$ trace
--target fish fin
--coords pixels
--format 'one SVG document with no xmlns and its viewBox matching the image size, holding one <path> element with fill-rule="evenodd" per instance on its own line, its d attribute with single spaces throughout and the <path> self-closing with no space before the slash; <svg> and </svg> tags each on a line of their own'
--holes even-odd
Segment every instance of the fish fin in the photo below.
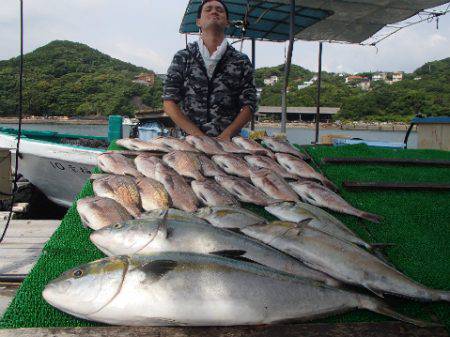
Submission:
<svg viewBox="0 0 450 337">
<path fill-rule="evenodd" d="M 384 294 L 380 291 L 370 288 L 369 286 L 363 285 L 365 288 L 377 296 L 377 297 L 384 298 Z"/>
<path fill-rule="evenodd" d="M 216 251 L 210 252 L 210 254 L 215 255 L 231 258 L 238 257 L 243 255 L 247 252 L 243 250 L 219 250 L 221 251 Z"/>
<path fill-rule="evenodd" d="M 160 215 L 161 217 L 159 221 L 158 230 L 158 235 L 162 236 L 165 239 L 169 238 L 171 231 L 168 230 L 167 224 L 168 210 L 165 210 L 160 213 Z"/>
<path fill-rule="evenodd" d="M 359 303 L 359 308 L 368 310 L 387 316 L 421 327 L 440 327 L 443 325 L 436 323 L 423 321 L 409 317 L 397 312 L 390 307 L 385 304 L 377 299 L 366 296 L 361 296 Z"/>
<path fill-rule="evenodd" d="M 243 256 L 246 252 L 247 251 L 239 250 L 222 250 L 220 251 L 210 252 L 211 255 L 215 255 L 235 260 L 258 264 L 261 264 L 259 263 L 244 256 Z"/>
<path fill-rule="evenodd" d="M 297 221 L 297 226 L 301 225 L 305 225 L 309 224 L 312 220 L 315 220 L 312 218 L 307 218 L 302 220 L 298 222 Z"/>
<path fill-rule="evenodd" d="M 372 249 L 384 249 L 384 248 L 397 246 L 397 244 L 395 243 L 371 243 L 370 245 Z"/>
<path fill-rule="evenodd" d="M 335 192 L 338 192 L 339 190 L 337 186 L 332 182 L 325 177 L 321 180 L 321 181 L 323 185 Z"/>
<path fill-rule="evenodd" d="M 243 235 L 242 231 L 238 228 L 225 228 L 229 231 L 231 231 L 235 233 Z"/>
<path fill-rule="evenodd" d="M 165 274 L 172 270 L 176 267 L 178 263 L 176 261 L 170 260 L 156 260 L 145 264 L 140 268 L 145 272 L 148 273 L 152 276 L 158 279 L 162 278 Z"/>
<path fill-rule="evenodd" d="M 369 221 L 376 223 L 380 223 L 383 218 L 383 217 L 378 215 L 367 212 L 361 212 L 358 216 Z"/>
</svg>

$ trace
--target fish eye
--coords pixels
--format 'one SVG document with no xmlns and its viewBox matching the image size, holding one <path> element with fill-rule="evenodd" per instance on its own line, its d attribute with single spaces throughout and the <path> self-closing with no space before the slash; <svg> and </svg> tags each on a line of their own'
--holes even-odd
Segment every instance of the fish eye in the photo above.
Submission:
<svg viewBox="0 0 450 337">
<path fill-rule="evenodd" d="M 76 278 L 79 278 L 83 276 L 83 271 L 80 269 L 78 269 L 73 272 L 73 276 Z"/>
</svg>

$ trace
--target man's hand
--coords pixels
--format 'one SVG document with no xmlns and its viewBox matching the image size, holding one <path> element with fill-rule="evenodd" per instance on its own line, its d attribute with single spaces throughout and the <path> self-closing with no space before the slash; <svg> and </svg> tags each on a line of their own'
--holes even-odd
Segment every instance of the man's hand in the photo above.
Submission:
<svg viewBox="0 0 450 337">
<path fill-rule="evenodd" d="M 219 136 L 215 137 L 220 140 L 229 141 L 231 140 L 232 134 L 231 136 L 228 132 L 227 133 L 225 129 L 224 132 L 222 132 Z"/>
<path fill-rule="evenodd" d="M 243 126 L 244 126 L 251 120 L 252 116 L 252 112 L 250 107 L 248 106 L 243 106 L 236 118 L 235 119 L 217 138 L 224 140 L 228 140 L 229 141 L 234 135 L 238 133 Z"/>
<path fill-rule="evenodd" d="M 177 103 L 171 100 L 164 100 L 164 110 L 166 113 L 172 120 L 175 124 L 183 130 L 190 135 L 197 136 L 202 136 L 205 134 L 185 115 L 184 115 Z"/>
</svg>

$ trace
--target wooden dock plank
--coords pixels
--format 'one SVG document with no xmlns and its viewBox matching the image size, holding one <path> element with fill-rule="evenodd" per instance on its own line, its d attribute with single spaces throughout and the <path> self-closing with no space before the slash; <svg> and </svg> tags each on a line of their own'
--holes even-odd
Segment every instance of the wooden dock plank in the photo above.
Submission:
<svg viewBox="0 0 450 337">
<path fill-rule="evenodd" d="M 418 328 L 412 325 L 398 322 L 386 322 L 384 323 L 358 323 L 336 324 L 306 324 L 284 325 L 258 326 L 223 327 L 119 327 L 121 326 L 78 328 L 58 328 L 14 329 L 0 330 L 0 337 L 76 337 L 80 336 L 87 337 L 126 337 L 205 337 L 209 336 L 220 337 L 332 337 L 429 337 L 449 337 L 444 328 Z"/>
<path fill-rule="evenodd" d="M 60 224 L 60 220 L 12 220 L 7 231 L 4 241 L 0 245 L 0 274 L 13 275 L 19 275 L 28 274 L 40 255 L 44 245 Z M 0 221 L 0 230 L 3 231 L 6 221 Z"/>
<path fill-rule="evenodd" d="M 4 313 L 15 295 L 16 292 L 19 286 L 20 285 L 14 284 L 0 284 L 0 318 Z"/>
</svg>

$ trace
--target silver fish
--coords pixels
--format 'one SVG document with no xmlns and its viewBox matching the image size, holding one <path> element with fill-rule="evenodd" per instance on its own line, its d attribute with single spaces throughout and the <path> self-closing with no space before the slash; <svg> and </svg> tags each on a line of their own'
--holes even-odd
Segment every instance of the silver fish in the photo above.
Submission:
<svg viewBox="0 0 450 337">
<path fill-rule="evenodd" d="M 123 206 L 133 217 L 138 217 L 141 213 L 141 200 L 138 188 L 135 182 L 134 178 L 126 176 L 111 175 L 106 177 L 94 180 L 92 184 L 95 195 L 113 199 Z"/>
<path fill-rule="evenodd" d="M 199 180 L 203 180 L 204 178 L 200 172 L 201 168 L 201 164 L 197 157 L 194 153 L 183 151 L 172 151 L 162 157 L 163 162 L 173 169 L 179 174 L 186 177 Z"/>
<path fill-rule="evenodd" d="M 182 210 L 189 212 L 193 212 L 197 210 L 198 201 L 194 193 L 191 188 L 186 182 L 183 177 L 170 168 L 167 167 L 161 164 L 157 164 L 155 168 L 155 179 L 164 185 L 171 198 L 173 206 Z"/>
<path fill-rule="evenodd" d="M 299 261 L 264 244 L 252 238 L 227 230 L 214 227 L 209 224 L 162 219 L 153 220 L 132 220 L 119 224 L 115 224 L 94 232 L 90 236 L 91 241 L 106 255 L 111 256 L 126 254 L 149 255 L 154 253 L 175 252 L 182 252 L 210 254 L 233 258 L 246 259 L 292 274 L 326 283 L 331 286 L 336 286 L 340 283 L 322 273 L 309 268 Z"/>
<path fill-rule="evenodd" d="M 85 225 L 95 230 L 105 227 L 112 224 L 122 222 L 133 218 L 126 210 L 126 209 L 113 199 L 95 196 L 96 197 L 89 197 L 77 200 L 77 210 L 84 225 Z"/>
<path fill-rule="evenodd" d="M 104 172 L 109 173 L 120 175 L 130 175 L 136 177 L 143 176 L 136 168 L 132 160 L 120 154 L 110 154 L 100 154 L 97 158 L 99 168 Z"/>
<path fill-rule="evenodd" d="M 163 184 L 153 179 L 147 177 L 144 177 L 136 179 L 136 184 L 138 188 L 141 197 L 142 207 L 145 211 L 150 211 L 156 209 L 165 209 L 170 207 L 171 202 L 170 197 L 165 188 Z"/>
<path fill-rule="evenodd" d="M 309 181 L 299 181 L 295 182 L 289 183 L 296 193 L 305 201 L 315 206 L 328 208 L 337 212 L 348 214 L 368 220 L 372 222 L 379 223 L 382 218 L 381 216 L 363 211 L 355 208 L 348 203 L 341 197 L 332 191 L 317 183 Z"/>
<path fill-rule="evenodd" d="M 394 268 L 365 250 L 351 243 L 341 240 L 314 228 L 304 223 L 297 223 L 276 221 L 269 224 L 249 227 L 242 229 L 244 233 L 263 242 L 268 243 L 272 246 L 303 261 L 306 265 L 323 272 L 344 282 L 364 287 L 381 296 L 385 293 L 426 301 L 450 301 L 450 292 L 431 289 L 421 285 L 410 279 Z"/>
<path fill-rule="evenodd" d="M 190 135 L 186 137 L 186 141 L 190 144 L 192 145 L 198 150 L 209 155 L 222 154 L 226 154 L 226 153 L 217 142 L 214 138 L 207 136 L 194 136 Z"/>
<path fill-rule="evenodd" d="M 260 169 L 257 171 L 251 171 L 250 178 L 253 184 L 269 196 L 275 199 L 286 201 L 298 201 L 298 197 L 294 190 L 288 185 L 283 178 L 279 176 L 275 173 L 270 170 L 266 169 Z"/>
<path fill-rule="evenodd" d="M 368 249 L 372 249 L 372 246 L 360 238 L 344 224 L 330 214 L 318 207 L 302 202 L 284 202 L 282 203 L 270 205 L 265 207 L 267 211 L 281 220 L 295 222 L 301 222 L 310 219 L 308 225 L 343 240 L 359 245 Z"/>
<path fill-rule="evenodd" d="M 195 213 L 197 216 L 206 220 L 214 226 L 221 228 L 237 228 L 237 229 L 252 225 L 263 223 L 267 223 L 266 219 L 252 212 L 242 208 L 237 207 L 223 206 L 218 206 L 216 207 L 207 207 L 201 208 Z"/>
<path fill-rule="evenodd" d="M 150 178 L 155 179 L 155 173 L 156 165 L 159 164 L 164 165 L 164 163 L 160 158 L 153 156 L 149 156 L 145 154 L 141 154 L 135 158 L 135 164 L 139 172 L 143 174 L 145 176 Z"/>
<path fill-rule="evenodd" d="M 302 159 L 306 159 L 306 156 L 300 152 L 287 141 L 274 138 L 275 137 L 262 137 L 262 144 L 270 149 L 274 152 L 281 153 L 286 153 L 291 154 Z"/>
<path fill-rule="evenodd" d="M 319 282 L 299 277 L 256 264 L 210 255 L 182 253 L 162 253 L 149 256 L 124 256 L 104 258 L 69 270 L 48 284 L 41 295 L 51 305 L 78 318 L 110 324 L 132 326 L 163 326 L 174 325 L 207 326 L 258 325 L 293 320 L 304 321 L 352 310 L 357 308 L 366 309 L 422 326 L 431 326 L 432 324 L 409 318 L 397 313 L 376 299 L 352 292 L 326 286 Z"/>
<path fill-rule="evenodd" d="M 263 192 L 258 189 L 243 179 L 242 178 L 227 176 L 219 176 L 215 178 L 218 183 L 229 192 L 238 198 L 242 202 L 252 203 L 257 205 L 266 206 L 273 203 L 280 202 L 268 196 Z"/>
<path fill-rule="evenodd" d="M 213 155 L 211 159 L 224 171 L 229 174 L 238 176 L 246 178 L 250 178 L 250 169 L 248 164 L 244 160 L 237 156 L 230 154 L 224 155 Z"/>
<path fill-rule="evenodd" d="M 200 160 L 202 174 L 206 177 L 213 177 L 226 174 L 212 161 L 212 160 L 205 155 L 199 155 L 198 158 L 199 162 Z"/>
<path fill-rule="evenodd" d="M 231 141 L 216 139 L 216 140 L 220 145 L 223 150 L 228 153 L 239 154 L 251 154 L 251 151 L 249 151 L 237 145 Z"/>
<path fill-rule="evenodd" d="M 256 155 L 251 155 L 249 156 L 245 156 L 244 159 L 252 166 L 250 167 L 259 168 L 264 168 L 272 170 L 275 173 L 284 178 L 292 179 L 296 179 L 298 177 L 297 176 L 288 172 L 285 169 L 272 159 L 266 156 Z"/>
<path fill-rule="evenodd" d="M 198 198 L 204 205 L 209 206 L 223 206 L 230 205 L 239 206 L 239 202 L 226 190 L 213 180 L 208 179 L 201 181 L 193 180 L 191 183 L 191 187 Z"/>
<path fill-rule="evenodd" d="M 265 155 L 274 158 L 274 153 L 271 151 L 265 148 L 254 140 L 244 138 L 240 136 L 238 136 L 232 138 L 232 142 L 233 142 L 237 145 L 249 151 L 253 154 Z"/>
<path fill-rule="evenodd" d="M 298 176 L 302 178 L 310 179 L 314 179 L 318 180 L 327 187 L 336 191 L 338 190 L 336 186 L 329 180 L 323 175 L 316 171 L 309 165 L 304 161 L 291 155 L 283 153 L 276 153 L 275 155 L 277 160 L 283 168 L 284 168 L 290 173 Z"/>
</svg>

